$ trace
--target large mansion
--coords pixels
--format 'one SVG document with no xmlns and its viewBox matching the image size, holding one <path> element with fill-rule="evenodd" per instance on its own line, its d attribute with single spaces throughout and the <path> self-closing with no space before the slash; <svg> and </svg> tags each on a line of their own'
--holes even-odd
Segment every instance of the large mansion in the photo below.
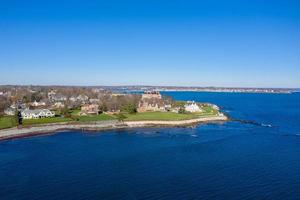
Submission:
<svg viewBox="0 0 300 200">
<path fill-rule="evenodd" d="M 80 115 L 97 115 L 99 112 L 99 108 L 98 104 L 89 104 L 81 106 L 81 110 Z"/>
<path fill-rule="evenodd" d="M 137 111 L 139 112 L 156 111 L 166 111 L 166 105 L 168 108 L 168 106 L 164 100 L 161 95 L 158 91 L 145 91 L 139 103 Z"/>
</svg>

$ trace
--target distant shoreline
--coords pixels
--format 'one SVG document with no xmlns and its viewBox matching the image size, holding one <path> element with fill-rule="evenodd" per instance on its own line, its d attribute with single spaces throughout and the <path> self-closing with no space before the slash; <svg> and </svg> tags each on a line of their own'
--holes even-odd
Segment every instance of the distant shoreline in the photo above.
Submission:
<svg viewBox="0 0 300 200">
<path fill-rule="evenodd" d="M 17 128 L 18 127 L 0 130 L 0 140 L 6 140 L 10 139 L 27 137 L 47 134 L 54 133 L 61 131 L 77 130 L 88 131 L 99 131 L 119 129 L 133 128 L 150 127 L 184 127 L 202 123 L 223 122 L 229 120 L 227 116 L 215 116 L 211 117 L 206 117 L 186 120 L 170 121 L 155 120 L 143 121 L 130 121 L 120 122 L 116 120 L 105 121 L 92 123 L 63 123 L 47 124 L 36 126 Z"/>
<path fill-rule="evenodd" d="M 139 92 L 147 90 L 154 90 L 164 92 L 173 92 L 171 91 L 178 92 L 208 92 L 241 93 L 275 94 L 290 94 L 300 92 L 300 88 L 282 87 L 233 87 L 203 86 L 167 86 L 135 85 L 120 85 L 116 86 L 102 85 L 88 85 L 84 86 L 76 85 L 25 85 L 27 84 L 22 85 L 18 85 L 2 84 L 0 87 L 25 87 L 23 88 L 30 87 L 47 87 L 45 88 L 54 87 L 62 88 L 64 87 L 69 88 L 67 87 L 90 88 L 104 90 L 114 91 L 116 92 L 120 91 L 127 92 Z"/>
<path fill-rule="evenodd" d="M 104 89 L 107 89 L 113 91 L 135 92 L 140 92 L 146 90 L 154 90 L 162 92 L 207 92 L 226 93 L 248 93 L 269 94 L 291 94 L 300 90 L 297 88 L 262 88 L 240 87 L 205 87 L 173 86 L 105 86 Z"/>
<path fill-rule="evenodd" d="M 291 94 L 296 92 L 290 91 L 280 91 L 272 92 L 256 91 L 229 91 L 223 90 L 225 91 L 221 90 L 159 90 L 157 91 L 164 92 L 200 92 L 198 93 L 202 92 L 219 93 L 237 93 L 254 94 Z"/>
<path fill-rule="evenodd" d="M 157 88 L 159 89 L 154 89 L 160 92 L 197 92 L 202 93 L 200 92 L 217 93 L 236 93 L 255 94 L 288 94 L 297 93 L 297 91 L 288 90 L 280 91 L 266 91 L 260 90 L 260 89 L 255 91 L 253 90 L 235 89 L 219 89 L 221 90 L 215 89 L 217 90 L 211 89 L 212 90 L 208 89 L 163 89 Z M 126 90 L 124 91 L 131 92 L 142 92 L 142 90 Z"/>
</svg>

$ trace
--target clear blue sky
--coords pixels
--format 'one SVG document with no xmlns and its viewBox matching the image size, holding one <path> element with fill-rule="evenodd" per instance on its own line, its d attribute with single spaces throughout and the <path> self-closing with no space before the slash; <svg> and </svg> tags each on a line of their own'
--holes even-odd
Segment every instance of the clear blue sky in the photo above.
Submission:
<svg viewBox="0 0 300 200">
<path fill-rule="evenodd" d="M 1 0 L 0 7 L 0 84 L 26 84 L 93 85 L 172 85 L 195 86 L 229 86 L 252 87 L 300 87 L 300 1 L 282 0 L 241 0 L 237 1 L 227 0 L 220 1 L 214 0 L 168 0 L 105 1 L 53 0 L 34 1 L 26 0 Z"/>
</svg>

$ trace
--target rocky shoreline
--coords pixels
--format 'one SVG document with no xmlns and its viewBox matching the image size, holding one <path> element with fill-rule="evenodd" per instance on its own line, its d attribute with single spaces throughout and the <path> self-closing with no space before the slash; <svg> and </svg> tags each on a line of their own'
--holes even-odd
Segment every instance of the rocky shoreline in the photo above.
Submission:
<svg viewBox="0 0 300 200">
<path fill-rule="evenodd" d="M 4 140 L 16 138 L 26 137 L 45 134 L 54 133 L 60 131 L 72 130 L 93 131 L 98 131 L 116 129 L 132 128 L 143 127 L 166 126 L 170 126 L 174 127 L 179 126 L 188 126 L 201 123 L 217 122 L 229 120 L 227 116 L 216 116 L 214 117 L 206 117 L 187 120 L 171 121 L 158 121 L 153 120 L 149 121 L 127 121 L 121 122 L 116 120 L 104 121 L 100 121 L 92 123 L 65 123 L 45 124 L 37 126 L 27 127 L 18 127 L 0 130 L 0 140 Z"/>
</svg>

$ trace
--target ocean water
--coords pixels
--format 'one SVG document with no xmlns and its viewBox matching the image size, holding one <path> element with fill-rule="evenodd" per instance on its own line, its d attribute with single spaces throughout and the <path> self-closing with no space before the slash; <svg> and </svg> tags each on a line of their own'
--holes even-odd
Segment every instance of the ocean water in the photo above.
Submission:
<svg viewBox="0 0 300 200">
<path fill-rule="evenodd" d="M 223 123 L 209 124 L 186 128 L 143 128 L 123 130 L 112 130 L 99 133 L 77 132 L 64 132 L 42 136 L 4 141 L 0 142 L 0 200 L 15 199 L 41 199 L 45 200 L 56 199 L 170 199 L 256 199 L 285 200 L 300 199 L 300 93 L 288 94 L 256 94 L 224 93 L 170 92 L 164 92 L 178 100 L 194 100 L 218 104 L 234 121 Z"/>
</svg>

